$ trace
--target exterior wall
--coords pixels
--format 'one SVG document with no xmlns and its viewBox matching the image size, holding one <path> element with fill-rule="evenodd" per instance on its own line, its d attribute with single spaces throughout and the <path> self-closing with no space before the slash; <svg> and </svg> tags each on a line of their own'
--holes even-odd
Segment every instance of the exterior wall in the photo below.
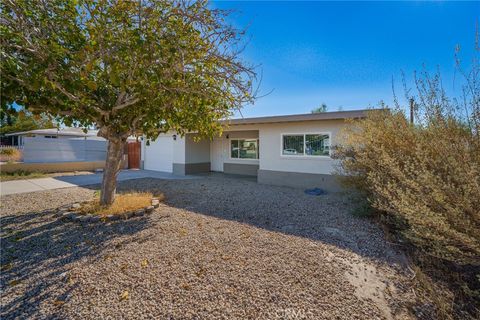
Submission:
<svg viewBox="0 0 480 320">
<path fill-rule="evenodd" d="M 63 162 L 75 162 L 84 161 L 88 162 L 97 161 L 104 161 L 106 158 L 106 154 L 107 144 L 106 140 L 100 140 L 96 139 L 92 140 L 83 138 L 53 139 L 30 137 L 24 137 L 24 162 L 29 163 Z"/>
<path fill-rule="evenodd" d="M 176 140 L 174 140 L 173 145 L 173 174 L 178 175 L 185 175 L 185 162 L 186 148 L 185 150 L 186 144 L 185 137 L 181 137 L 180 135 L 177 135 Z M 170 134 L 173 136 L 174 133 Z"/>
<path fill-rule="evenodd" d="M 185 164 L 185 154 L 186 149 L 185 148 L 186 146 L 185 137 L 181 137 L 180 135 L 177 135 L 176 140 L 173 141 L 173 163 L 176 163 Z M 173 136 L 173 133 L 168 135 Z"/>
<path fill-rule="evenodd" d="M 194 134 L 187 134 L 185 137 L 185 163 L 187 164 L 206 163 L 210 163 L 210 140 L 202 139 L 204 140 L 196 141 L 194 140 L 195 136 Z"/>
<path fill-rule="evenodd" d="M 230 156 L 230 139 L 259 139 L 259 130 L 251 130 L 259 126 L 242 126 L 239 128 L 241 126 L 232 126 L 232 130 L 223 132 L 222 136 L 217 139 L 216 142 L 222 145 L 218 148 L 217 148 L 215 153 L 212 153 L 211 158 L 216 157 L 213 160 L 220 162 L 224 173 L 232 174 L 251 175 L 256 176 L 259 167 L 260 159 L 232 159 Z"/>
<path fill-rule="evenodd" d="M 206 172 L 210 172 L 210 141 L 206 140 L 194 141 L 195 134 L 187 134 L 183 137 L 177 136 L 177 140 L 174 143 L 173 149 L 174 147 L 173 173 L 177 175 L 182 175 Z"/>
<path fill-rule="evenodd" d="M 210 163 L 208 162 L 209 163 L 204 163 L 184 164 L 174 163 L 173 166 L 173 173 L 176 175 L 183 175 L 209 172 L 210 170 Z"/>
<path fill-rule="evenodd" d="M 159 135 L 157 141 L 164 139 L 171 139 L 172 156 L 171 171 L 177 175 L 182 175 L 195 173 L 208 172 L 210 171 L 210 141 L 206 140 L 194 141 L 195 134 L 188 134 L 183 137 L 173 132 L 163 134 Z M 146 161 L 151 161 L 158 157 L 159 151 L 155 152 L 154 148 L 149 148 L 146 144 L 146 139 L 144 137 L 142 143 L 142 152 L 141 154 L 142 168 L 145 168 L 146 159 L 150 159 Z M 174 134 L 177 138 L 173 138 Z M 156 143 L 151 141 L 150 143 Z"/>
<path fill-rule="evenodd" d="M 346 123 L 342 120 L 329 120 L 327 121 L 312 121 L 285 123 L 279 123 L 264 125 L 260 126 L 259 132 L 260 150 L 260 170 L 265 170 L 285 172 L 292 172 L 331 175 L 333 173 L 337 161 L 329 157 L 321 156 L 286 156 L 282 155 L 282 134 L 309 133 L 330 133 L 330 145 L 334 146 L 338 140 L 338 135 L 341 129 Z"/>
<path fill-rule="evenodd" d="M 178 144 L 182 145 L 182 141 L 174 140 L 171 134 L 161 134 L 154 140 L 150 140 L 148 145 L 146 145 L 147 139 L 143 139 L 143 147 L 144 151 L 143 156 L 143 168 L 149 170 L 154 170 L 166 172 L 172 172 L 173 168 L 172 164 L 175 156 L 175 145 Z"/>
<path fill-rule="evenodd" d="M 222 136 L 226 138 L 227 134 L 229 137 L 229 139 L 258 139 L 259 135 L 259 134 L 258 130 L 245 130 L 241 131 L 227 131 L 222 134 Z"/>
<path fill-rule="evenodd" d="M 224 163 L 224 173 L 230 174 L 245 175 L 253 176 L 257 176 L 258 172 L 259 166 L 258 164 L 254 164 L 234 163 Z"/>
<path fill-rule="evenodd" d="M 141 144 L 140 161 L 140 169 L 144 169 L 145 155 L 145 149 L 146 151 L 145 144 L 145 137 L 141 137 Z"/>
</svg>

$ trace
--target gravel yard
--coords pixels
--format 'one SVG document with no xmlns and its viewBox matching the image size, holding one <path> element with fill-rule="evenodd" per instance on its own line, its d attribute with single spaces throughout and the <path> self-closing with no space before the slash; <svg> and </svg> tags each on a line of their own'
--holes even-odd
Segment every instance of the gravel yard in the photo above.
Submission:
<svg viewBox="0 0 480 320">
<path fill-rule="evenodd" d="M 59 220 L 53 210 L 59 206 L 93 198 L 95 188 L 69 188 L 5 196 L 1 200 L 1 319 L 47 318 L 52 319 L 362 319 L 411 319 L 405 306 L 412 301 L 408 272 L 403 258 L 386 242 L 380 229 L 367 220 L 350 215 L 351 203 L 345 195 L 337 194 L 310 196 L 297 189 L 259 185 L 250 179 L 242 179 L 212 174 L 201 179 L 172 181 L 153 179 L 140 179 L 121 182 L 119 191 L 133 190 L 165 193 L 167 199 L 152 215 L 116 222 L 85 225 Z"/>
</svg>

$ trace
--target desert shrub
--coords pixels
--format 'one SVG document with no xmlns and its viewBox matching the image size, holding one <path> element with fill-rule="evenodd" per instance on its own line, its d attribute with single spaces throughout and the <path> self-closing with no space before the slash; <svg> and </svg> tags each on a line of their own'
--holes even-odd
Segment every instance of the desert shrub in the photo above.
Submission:
<svg viewBox="0 0 480 320">
<path fill-rule="evenodd" d="M 0 155 L 10 156 L 14 154 L 14 150 L 16 149 L 10 148 L 6 148 L 4 149 L 0 149 Z"/>
<path fill-rule="evenodd" d="M 22 158 L 22 153 L 20 150 L 13 148 L 4 148 L 0 149 L 0 161 L 20 161 Z"/>
<path fill-rule="evenodd" d="M 430 254 L 458 262 L 470 263 L 480 258 L 480 147 L 478 137 L 474 137 L 465 124 L 452 118 L 443 119 L 436 123 L 427 123 L 423 125 L 411 125 L 402 111 L 371 111 L 365 119 L 346 130 L 342 145 L 336 152 L 342 160 L 342 171 L 347 174 L 346 183 L 356 187 L 367 195 L 373 207 L 388 214 L 396 216 L 408 224 L 401 232 L 406 238 Z"/>
<path fill-rule="evenodd" d="M 351 121 L 351 125 L 346 127 L 335 152 L 335 157 L 341 160 L 338 170 L 342 181 L 357 190 L 374 210 L 380 221 L 405 244 L 415 263 L 426 275 L 434 288 L 447 286 L 451 292 L 440 295 L 443 299 L 435 299 L 435 289 L 424 290 L 432 303 L 453 299 L 447 306 L 443 303 L 437 305 L 438 317 L 446 319 L 457 318 L 476 318 L 480 315 L 480 208 L 480 66 L 474 59 L 472 70 L 464 73 L 460 70 L 465 80 L 461 96 L 456 98 L 449 98 L 443 89 L 440 75 L 424 72 L 415 76 L 416 90 L 414 96 L 406 89 L 408 99 L 414 101 L 413 112 L 416 120 L 412 123 L 398 102 L 394 109 L 369 110 L 365 119 Z"/>
</svg>

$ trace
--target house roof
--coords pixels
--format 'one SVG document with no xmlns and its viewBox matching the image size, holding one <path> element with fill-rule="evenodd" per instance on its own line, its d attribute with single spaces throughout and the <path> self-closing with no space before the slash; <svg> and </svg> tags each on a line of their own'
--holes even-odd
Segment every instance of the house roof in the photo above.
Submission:
<svg viewBox="0 0 480 320">
<path fill-rule="evenodd" d="M 93 137 L 96 139 L 105 139 L 97 136 L 98 130 L 89 130 L 86 134 L 82 128 L 73 128 L 67 127 L 69 128 L 62 128 L 59 130 L 55 128 L 47 129 L 39 129 L 27 131 L 10 133 L 4 136 L 21 136 L 34 134 L 43 135 L 69 136 L 72 137 Z M 126 139 L 130 141 L 138 139 L 134 136 L 130 136 Z"/>
<path fill-rule="evenodd" d="M 277 123 L 294 122 L 328 120 L 336 120 L 362 118 L 366 118 L 366 112 L 374 109 L 361 109 L 363 110 L 340 111 L 303 114 L 273 116 L 257 117 L 237 119 L 232 119 L 220 121 L 222 124 L 231 125 L 264 124 L 267 123 Z M 50 129 L 40 129 L 21 132 L 17 132 L 4 135 L 6 136 L 10 136 L 34 134 L 69 136 L 83 137 L 88 136 L 97 136 L 98 130 L 89 130 L 88 133 L 84 133 L 82 128 L 63 128 L 59 130 L 55 128 Z"/>
<path fill-rule="evenodd" d="M 39 129 L 27 131 L 10 133 L 5 135 L 6 136 L 28 135 L 29 134 L 49 135 L 68 136 L 80 137 L 91 136 L 96 136 L 97 134 L 97 130 L 90 130 L 86 133 L 84 132 L 82 128 L 63 128 L 59 130 L 56 128 L 53 128 L 49 129 Z"/>
<path fill-rule="evenodd" d="M 260 117 L 237 119 L 233 119 L 221 121 L 223 124 L 232 125 L 261 124 L 268 123 L 298 122 L 307 121 L 332 120 L 337 120 L 357 118 L 365 118 L 367 110 L 368 111 L 372 109 L 364 109 L 360 110 L 344 111 L 328 112 L 290 115 L 272 116 Z"/>
</svg>

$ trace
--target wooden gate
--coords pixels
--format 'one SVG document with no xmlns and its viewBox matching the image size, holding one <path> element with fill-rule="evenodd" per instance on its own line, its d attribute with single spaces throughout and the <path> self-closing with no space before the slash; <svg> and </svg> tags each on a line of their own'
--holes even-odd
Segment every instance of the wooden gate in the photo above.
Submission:
<svg viewBox="0 0 480 320">
<path fill-rule="evenodd" d="M 128 142 L 128 168 L 131 169 L 139 169 L 140 167 L 140 160 L 141 146 L 141 142 L 137 141 L 132 141 L 134 142 Z"/>
</svg>

